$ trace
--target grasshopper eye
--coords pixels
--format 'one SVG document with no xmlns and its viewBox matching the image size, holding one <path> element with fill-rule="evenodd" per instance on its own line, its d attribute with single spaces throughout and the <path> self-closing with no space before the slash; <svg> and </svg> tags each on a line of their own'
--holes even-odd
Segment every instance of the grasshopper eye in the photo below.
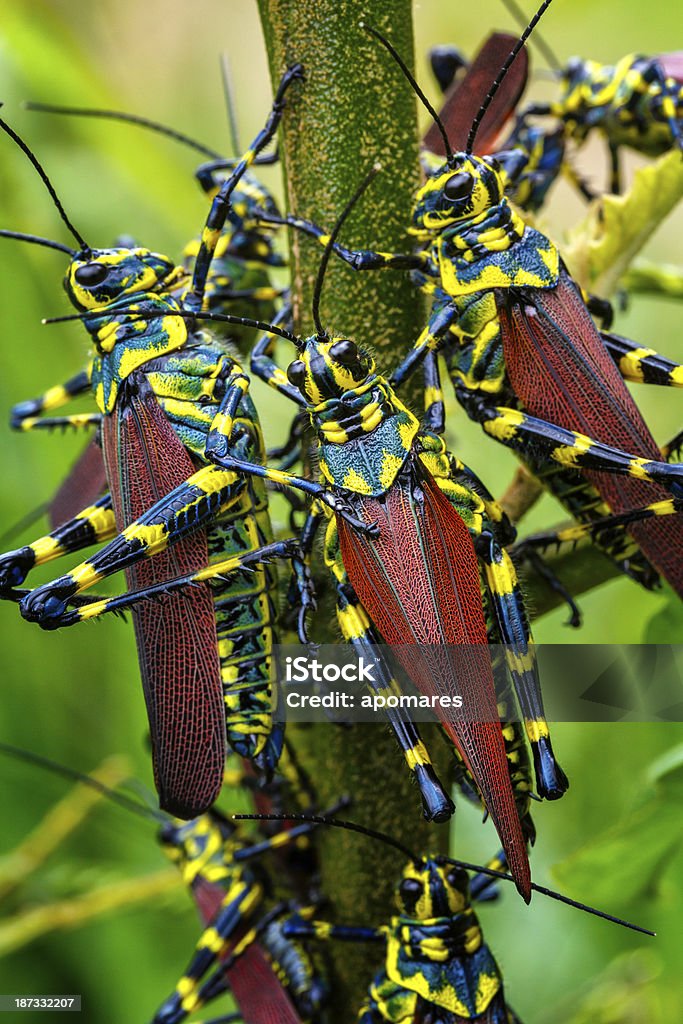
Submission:
<svg viewBox="0 0 683 1024">
<path fill-rule="evenodd" d="M 291 384 L 301 390 L 304 387 L 306 378 L 306 368 L 304 362 L 301 360 L 294 360 L 287 369 L 287 378 Z"/>
<path fill-rule="evenodd" d="M 415 879 L 408 878 L 403 880 L 400 884 L 399 889 L 400 896 L 408 903 L 413 902 L 422 894 L 422 886 L 420 882 Z"/>
<path fill-rule="evenodd" d="M 446 199 L 453 202 L 463 199 L 471 194 L 474 182 L 473 176 L 466 172 L 458 172 L 450 177 L 445 184 L 443 188 L 443 194 Z"/>
<path fill-rule="evenodd" d="M 357 347 L 353 341 L 347 340 L 342 340 L 332 345 L 329 351 L 330 357 L 343 365 L 359 364 L 360 356 Z"/>
<path fill-rule="evenodd" d="M 94 286 L 103 283 L 109 272 L 107 267 L 101 263 L 93 262 L 85 264 L 77 269 L 74 274 L 74 278 L 77 283 L 85 287 Z"/>
<path fill-rule="evenodd" d="M 467 884 L 467 876 L 464 871 L 453 869 L 455 870 L 450 870 L 446 876 L 447 883 L 454 888 L 458 889 L 463 887 L 463 883 Z"/>
</svg>

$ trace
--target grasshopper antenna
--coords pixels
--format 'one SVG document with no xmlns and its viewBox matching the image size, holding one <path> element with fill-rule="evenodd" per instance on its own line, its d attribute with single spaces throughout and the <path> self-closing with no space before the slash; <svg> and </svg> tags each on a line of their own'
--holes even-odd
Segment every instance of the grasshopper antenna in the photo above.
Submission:
<svg viewBox="0 0 683 1024">
<path fill-rule="evenodd" d="M 73 256 L 77 255 L 77 251 L 63 244 L 35 235 L 1 229 L 0 232 L 0 237 L 3 237 L 39 245 L 61 251 Z"/>
<path fill-rule="evenodd" d="M 326 333 L 322 325 L 319 313 L 320 299 L 326 271 L 334 244 L 345 221 L 355 205 L 371 183 L 374 178 L 381 169 L 381 165 L 377 163 L 372 167 L 345 206 L 338 218 L 326 244 L 320 263 L 315 284 L 312 302 L 312 314 L 318 338 L 326 338 Z"/>
<path fill-rule="evenodd" d="M 234 97 L 234 93 L 231 70 L 228 55 L 223 53 L 220 59 L 220 65 L 223 88 L 228 118 L 231 142 L 234 154 L 238 154 L 242 152 L 242 148 L 240 144 L 237 118 Z"/>
<path fill-rule="evenodd" d="M 447 161 L 451 164 L 453 157 L 453 151 L 445 127 L 438 114 L 418 84 L 402 58 L 390 42 L 378 31 L 374 28 L 361 21 L 358 26 L 373 36 L 385 47 L 399 67 L 422 103 L 429 113 L 439 130 L 443 140 Z"/>
<path fill-rule="evenodd" d="M 47 174 L 33 152 L 20 136 L 0 117 L 0 127 L 15 143 L 27 157 L 43 182 L 63 222 L 79 244 L 80 250 L 85 256 L 90 253 L 91 249 L 72 223 L 67 214 Z M 56 242 L 50 247 L 57 247 Z"/>
<path fill-rule="evenodd" d="M 483 118 L 514 60 L 522 48 L 542 16 L 550 5 L 553 0 L 544 0 L 519 38 L 495 79 L 484 100 L 471 126 L 466 145 L 466 152 L 469 156 L 472 153 L 477 134 Z"/>
<path fill-rule="evenodd" d="M 542 35 L 537 31 L 534 35 L 533 41 L 537 48 L 544 56 L 553 72 L 552 77 L 556 79 L 556 73 L 561 70 L 562 65 L 557 56 Z M 513 16 L 521 27 L 525 27 L 527 23 L 527 19 L 526 15 L 516 0 L 502 0 L 503 5 Z"/>
<path fill-rule="evenodd" d="M 232 818 L 236 820 L 268 820 L 291 821 L 305 821 L 344 829 L 364 835 L 386 844 L 396 849 L 409 859 L 414 864 L 421 864 L 423 859 L 394 838 L 380 831 L 366 827 L 350 821 L 326 816 L 305 813 L 289 814 L 245 814 L 233 814 Z"/>
<path fill-rule="evenodd" d="M 380 841 L 397 849 L 415 864 L 423 864 L 424 858 L 416 855 L 401 843 L 384 833 L 344 820 L 304 814 L 235 814 L 231 816 L 236 820 L 250 819 L 263 820 L 308 820 L 360 833 Z M 566 897 L 550 889 L 532 882 L 531 886 L 533 890 L 593 915 L 646 935 L 655 936 L 654 932 Z M 479 865 L 447 857 L 439 857 L 439 861 L 448 863 L 466 870 L 489 875 L 498 879 L 514 882 L 512 875 Z"/>
<path fill-rule="evenodd" d="M 106 109 L 64 106 L 37 102 L 28 101 L 24 105 L 27 110 L 44 113 L 105 119 L 128 123 L 142 127 L 163 135 L 191 148 L 213 160 L 222 160 L 222 155 L 187 135 L 161 123 L 145 117 L 125 112 Z"/>
<path fill-rule="evenodd" d="M 89 775 L 78 770 L 69 767 L 39 754 L 8 744 L 0 743 L 0 752 L 19 760 L 23 761 L 70 780 L 79 782 L 92 788 L 124 808 L 149 820 L 151 818 L 160 822 L 165 823 L 169 820 L 167 816 L 113 789 Z"/>
</svg>

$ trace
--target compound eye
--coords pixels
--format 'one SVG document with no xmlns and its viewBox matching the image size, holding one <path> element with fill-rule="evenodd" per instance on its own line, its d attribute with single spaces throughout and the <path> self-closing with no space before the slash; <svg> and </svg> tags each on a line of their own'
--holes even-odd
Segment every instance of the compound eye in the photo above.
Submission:
<svg viewBox="0 0 683 1024">
<path fill-rule="evenodd" d="M 332 345 L 329 351 L 330 357 L 343 365 L 350 365 L 359 363 L 359 352 L 354 342 L 350 340 L 342 340 Z"/>
<path fill-rule="evenodd" d="M 291 384 L 301 390 L 304 387 L 306 378 L 306 366 L 302 360 L 294 360 L 287 369 L 287 378 Z"/>
<path fill-rule="evenodd" d="M 443 187 L 443 193 L 445 198 L 453 202 L 466 198 L 471 194 L 474 181 L 473 176 L 467 172 L 458 172 L 450 177 Z"/>
<path fill-rule="evenodd" d="M 457 890 L 463 887 L 463 883 L 467 883 L 467 876 L 465 872 L 461 870 L 457 870 L 450 870 L 446 876 L 447 883 Z"/>
<path fill-rule="evenodd" d="M 79 267 L 74 274 L 75 281 L 80 285 L 88 287 L 95 286 L 104 282 L 108 275 L 109 271 L 105 265 L 97 262 L 92 262 Z"/>
<path fill-rule="evenodd" d="M 399 892 L 401 896 L 405 901 L 410 903 L 415 901 L 422 893 L 422 885 L 418 880 L 409 878 L 407 879 L 403 879 L 399 886 Z"/>
</svg>

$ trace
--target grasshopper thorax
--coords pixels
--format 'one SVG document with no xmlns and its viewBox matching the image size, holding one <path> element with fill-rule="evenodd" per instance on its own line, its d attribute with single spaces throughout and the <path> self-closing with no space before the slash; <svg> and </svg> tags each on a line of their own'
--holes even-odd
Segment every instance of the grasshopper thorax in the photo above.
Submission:
<svg viewBox="0 0 683 1024">
<path fill-rule="evenodd" d="M 143 248 L 113 248 L 77 254 L 71 262 L 63 284 L 71 303 L 80 311 L 98 309 L 116 302 L 129 295 L 135 296 L 155 290 L 161 285 L 168 285 L 170 276 L 177 270 L 174 262 L 167 257 Z"/>
<path fill-rule="evenodd" d="M 426 239 L 452 226 L 479 219 L 504 200 L 504 180 L 494 160 L 460 153 L 455 155 L 452 160 L 433 169 L 426 181 L 417 192 L 414 206 L 411 232 Z"/>
</svg>

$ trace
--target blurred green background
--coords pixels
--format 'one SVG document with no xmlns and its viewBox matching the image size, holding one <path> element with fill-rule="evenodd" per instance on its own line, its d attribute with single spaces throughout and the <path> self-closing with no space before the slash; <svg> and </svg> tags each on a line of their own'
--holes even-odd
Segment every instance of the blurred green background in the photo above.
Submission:
<svg viewBox="0 0 683 1024">
<path fill-rule="evenodd" d="M 20 107 L 24 99 L 125 109 L 170 123 L 219 149 L 230 148 L 218 67 L 220 50 L 230 57 L 242 138 L 249 141 L 270 105 L 270 88 L 255 4 L 251 0 L 75 4 L 57 0 L 7 0 L 0 25 L 0 96 L 4 117 L 30 142 L 48 171 L 72 219 L 91 244 L 104 246 L 125 231 L 150 247 L 176 256 L 206 217 L 206 202 L 192 179 L 193 153 L 130 127 L 30 114 Z M 655 784 L 651 764 L 683 741 L 680 724 L 558 725 L 555 743 L 573 786 L 561 805 L 539 806 L 535 878 L 552 884 L 552 867 L 576 854 L 560 871 L 570 893 L 656 928 L 659 938 L 647 941 L 536 898 L 528 910 L 507 893 L 502 905 L 482 911 L 488 939 L 502 967 L 511 1003 L 526 1022 L 649 1024 L 680 1019 L 683 933 L 680 888 L 680 773 L 674 769 Z M 24 622 L 10 605 L 0 607 L 3 634 L 0 739 L 43 752 L 76 767 L 89 770 L 107 753 L 126 752 L 138 778 L 151 784 L 143 742 L 146 725 L 131 628 L 115 620 L 49 635 Z M 0 962 L 0 993 L 82 993 L 88 1023 L 145 1021 L 177 980 L 199 931 L 187 894 L 178 892 L 108 916 L 74 931 L 46 932 Z M 85 334 L 72 324 L 41 328 L 40 317 L 68 312 L 61 286 L 61 255 L 2 240 L 0 425 L 12 404 L 74 374 L 86 357 Z M 163 868 L 165 862 L 153 839 L 153 828 L 105 805 L 2 906 L 5 921 L 18 910 Z M 650 54 L 674 48 L 683 40 L 683 9 L 679 3 L 630 0 L 558 0 L 543 22 L 543 32 L 561 58 L 576 54 L 607 62 L 633 50 Z M 77 435 L 13 435 L 3 428 L 0 529 L 5 529 L 49 496 L 84 443 Z M 683 622 L 665 593 L 646 594 L 626 581 L 615 581 L 583 598 L 583 642 L 681 641 Z M 497 0 L 475 5 L 424 0 L 415 6 L 418 75 L 436 101 L 424 54 L 436 42 L 455 42 L 471 55 L 487 31 L 513 24 Z M 0 226 L 71 242 L 41 184 L 20 152 L 6 139 L 0 139 Z M 4 759 L 0 766 L 1 852 L 10 851 L 66 790 L 64 782 Z M 676 358 L 681 307 L 669 301 L 635 298 L 617 321 L 617 330 Z M 458 452 L 499 493 L 511 478 L 515 462 L 452 409 L 449 427 Z M 642 388 L 637 395 L 658 439 L 664 441 L 680 428 L 678 394 Z M 472 858 L 489 855 L 494 839 L 465 808 L 457 820 L 457 851 Z M 553 194 L 544 222 L 558 240 L 583 212 L 580 201 L 561 185 Z M 681 214 L 662 227 L 645 251 L 649 258 L 683 264 Z M 562 609 L 536 622 L 538 641 L 572 642 Z M 596 185 L 606 180 L 604 148 L 597 141 L 582 151 L 578 165 Z M 530 529 L 558 521 L 558 510 L 545 498 L 527 519 Z M 280 437 L 288 412 L 269 397 L 268 440 Z M 538 76 L 531 85 L 537 98 L 552 93 L 552 84 Z M 278 194 L 278 170 L 269 168 L 262 176 Z M 48 568 L 35 582 L 55 574 Z"/>
</svg>

